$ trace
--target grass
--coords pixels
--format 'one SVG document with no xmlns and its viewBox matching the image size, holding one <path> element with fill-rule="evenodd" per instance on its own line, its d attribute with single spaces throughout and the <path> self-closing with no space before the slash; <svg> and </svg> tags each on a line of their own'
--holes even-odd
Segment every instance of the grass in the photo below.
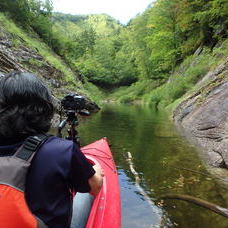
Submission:
<svg viewBox="0 0 228 228">
<path fill-rule="evenodd" d="M 96 86 L 93 84 L 89 82 L 86 82 L 84 85 L 84 94 L 85 94 L 89 97 L 99 105 L 101 106 L 103 101 L 104 101 L 106 97 L 106 93 L 104 92 Z"/>
<path fill-rule="evenodd" d="M 131 103 L 135 101 L 135 100 L 139 100 L 141 99 L 143 95 L 148 93 L 152 90 L 157 87 L 159 82 L 157 82 L 150 80 L 142 80 L 133 84 L 129 87 L 121 87 L 112 91 L 112 94 L 107 98 L 116 102 L 123 103 Z"/>
</svg>

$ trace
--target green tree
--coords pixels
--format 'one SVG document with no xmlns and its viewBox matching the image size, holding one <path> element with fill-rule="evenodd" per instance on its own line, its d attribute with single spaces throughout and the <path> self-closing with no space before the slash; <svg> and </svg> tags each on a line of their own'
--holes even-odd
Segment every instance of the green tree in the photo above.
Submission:
<svg viewBox="0 0 228 228">
<path fill-rule="evenodd" d="M 131 38 L 131 45 L 133 48 L 132 54 L 133 54 L 135 58 L 135 62 L 137 66 L 139 74 L 139 77 L 142 79 L 150 78 L 152 74 L 153 67 L 150 60 L 151 48 L 147 45 L 146 40 L 146 36 L 147 38 L 150 34 L 151 30 L 149 26 L 148 25 L 149 13 L 149 9 L 147 9 L 143 14 L 138 16 L 130 22 L 130 23 L 127 28 L 128 28 L 130 34 L 129 35 Z"/>
<path fill-rule="evenodd" d="M 32 16 L 32 12 L 30 10 L 30 6 L 28 0 L 1 0 L 0 3 L 0 11 L 5 13 L 7 14 L 14 20 L 18 23 L 24 26 L 29 26 L 31 22 L 30 20 Z"/>
<path fill-rule="evenodd" d="M 151 28 L 151 34 L 146 39 L 147 45 L 151 50 L 151 54 L 150 59 L 154 69 L 153 70 L 152 78 L 166 78 L 169 73 L 174 70 L 174 68 L 181 54 L 180 52 L 180 48 L 179 29 L 177 21 L 178 21 L 179 8 L 180 0 L 161 0 L 156 2 L 154 6 L 150 9 L 150 13 L 148 22 L 148 26 Z"/>
</svg>

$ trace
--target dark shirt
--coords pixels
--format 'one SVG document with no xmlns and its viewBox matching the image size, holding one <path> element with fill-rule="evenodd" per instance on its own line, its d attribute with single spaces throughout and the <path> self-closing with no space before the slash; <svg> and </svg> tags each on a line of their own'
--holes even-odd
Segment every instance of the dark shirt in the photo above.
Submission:
<svg viewBox="0 0 228 228">
<path fill-rule="evenodd" d="M 83 192 L 89 192 L 90 188 L 88 183 L 88 179 L 93 176 L 95 172 L 91 165 L 87 161 L 85 157 L 73 142 L 55 137 L 52 136 L 47 140 L 34 157 L 26 181 L 26 189 L 25 194 L 28 205 L 31 211 L 42 220 L 50 227 L 55 228 L 65 228 L 69 227 L 71 218 L 72 208 L 72 191 Z M 3 146 L 4 143 L 0 141 L 0 156 L 9 156 L 14 154 L 21 144 L 21 143 L 7 146 Z"/>
</svg>

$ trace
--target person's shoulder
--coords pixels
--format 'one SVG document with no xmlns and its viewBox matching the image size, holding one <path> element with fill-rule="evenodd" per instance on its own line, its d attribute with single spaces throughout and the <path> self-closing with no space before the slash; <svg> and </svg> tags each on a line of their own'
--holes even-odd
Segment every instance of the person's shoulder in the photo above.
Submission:
<svg viewBox="0 0 228 228">
<path fill-rule="evenodd" d="M 53 135 L 49 136 L 49 137 L 46 143 L 51 143 L 65 145 L 72 145 L 73 143 L 73 141 L 57 137 L 58 136 L 51 136 Z"/>
<path fill-rule="evenodd" d="M 64 175 L 68 175 L 70 167 L 71 167 L 71 163 L 74 153 L 75 155 L 76 148 L 75 144 L 72 141 L 60 138 L 54 136 L 50 136 L 40 149 L 35 158 L 35 162 L 40 166 L 44 164 L 48 164 L 49 168 L 48 167 L 49 172 L 52 169 L 54 173 L 57 170 L 62 172 L 60 173 L 64 173 Z"/>
<path fill-rule="evenodd" d="M 76 146 L 73 141 L 61 138 L 54 136 L 50 136 L 45 143 L 42 148 L 46 151 L 55 151 L 55 153 L 67 152 L 71 153 L 73 149 L 74 151 L 76 147 Z"/>
</svg>

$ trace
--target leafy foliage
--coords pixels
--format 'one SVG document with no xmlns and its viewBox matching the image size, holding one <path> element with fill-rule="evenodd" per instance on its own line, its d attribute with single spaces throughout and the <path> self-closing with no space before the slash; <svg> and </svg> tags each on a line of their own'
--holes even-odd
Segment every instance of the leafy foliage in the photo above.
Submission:
<svg viewBox="0 0 228 228">
<path fill-rule="evenodd" d="M 199 60 L 200 64 L 196 67 L 191 67 L 182 74 L 188 74 L 184 77 L 179 76 L 174 84 L 168 83 L 166 88 L 165 82 L 170 82 L 178 66 L 189 59 L 192 54 L 207 49 L 206 57 L 212 51 L 217 44 L 227 38 L 228 32 L 228 0 L 158 0 L 150 5 L 144 12 L 132 19 L 127 26 L 122 25 L 110 16 L 104 14 L 98 15 L 73 15 L 58 13 L 52 13 L 52 5 L 51 0 L 1 0 L 0 5 L 0 11 L 5 13 L 24 28 L 28 30 L 32 29 L 60 56 L 66 61 L 72 70 L 79 71 L 91 82 L 98 86 L 108 89 L 113 89 L 122 86 L 132 86 L 130 94 L 123 94 L 125 101 L 130 101 L 146 94 L 144 99 L 159 104 L 163 98 L 167 104 L 176 100 L 189 90 L 192 85 L 197 82 L 208 69 L 207 60 Z M 147 84 L 151 91 L 147 91 Z M 166 96 L 166 92 L 172 94 Z M 132 94 L 132 98 L 128 97 Z M 160 85 L 162 89 L 158 88 Z"/>
<path fill-rule="evenodd" d="M 40 1 L 42 0 L 1 0 L 0 5 L 0 11 L 3 12 L 7 13 L 11 18 L 22 26 L 22 27 L 27 28 L 30 26 L 34 28 L 36 32 L 42 36 L 46 37 L 49 32 L 51 28 L 51 22 L 49 19 L 51 15 L 52 8 L 52 4 L 50 0 Z M 48 39 L 47 36 L 46 39 Z"/>
<path fill-rule="evenodd" d="M 66 15 L 56 14 L 54 15 L 55 21 L 55 25 L 54 27 L 59 34 L 64 33 L 69 45 L 63 52 L 64 56 L 78 69 L 87 77 L 89 81 L 101 87 L 107 88 L 111 88 L 123 85 L 129 85 L 137 80 L 137 71 L 134 57 L 132 53 L 134 49 L 129 45 L 131 42 L 130 34 L 127 29 L 124 29 L 119 23 L 109 16 L 105 15 L 91 15 L 82 19 L 77 17 Z"/>
</svg>

